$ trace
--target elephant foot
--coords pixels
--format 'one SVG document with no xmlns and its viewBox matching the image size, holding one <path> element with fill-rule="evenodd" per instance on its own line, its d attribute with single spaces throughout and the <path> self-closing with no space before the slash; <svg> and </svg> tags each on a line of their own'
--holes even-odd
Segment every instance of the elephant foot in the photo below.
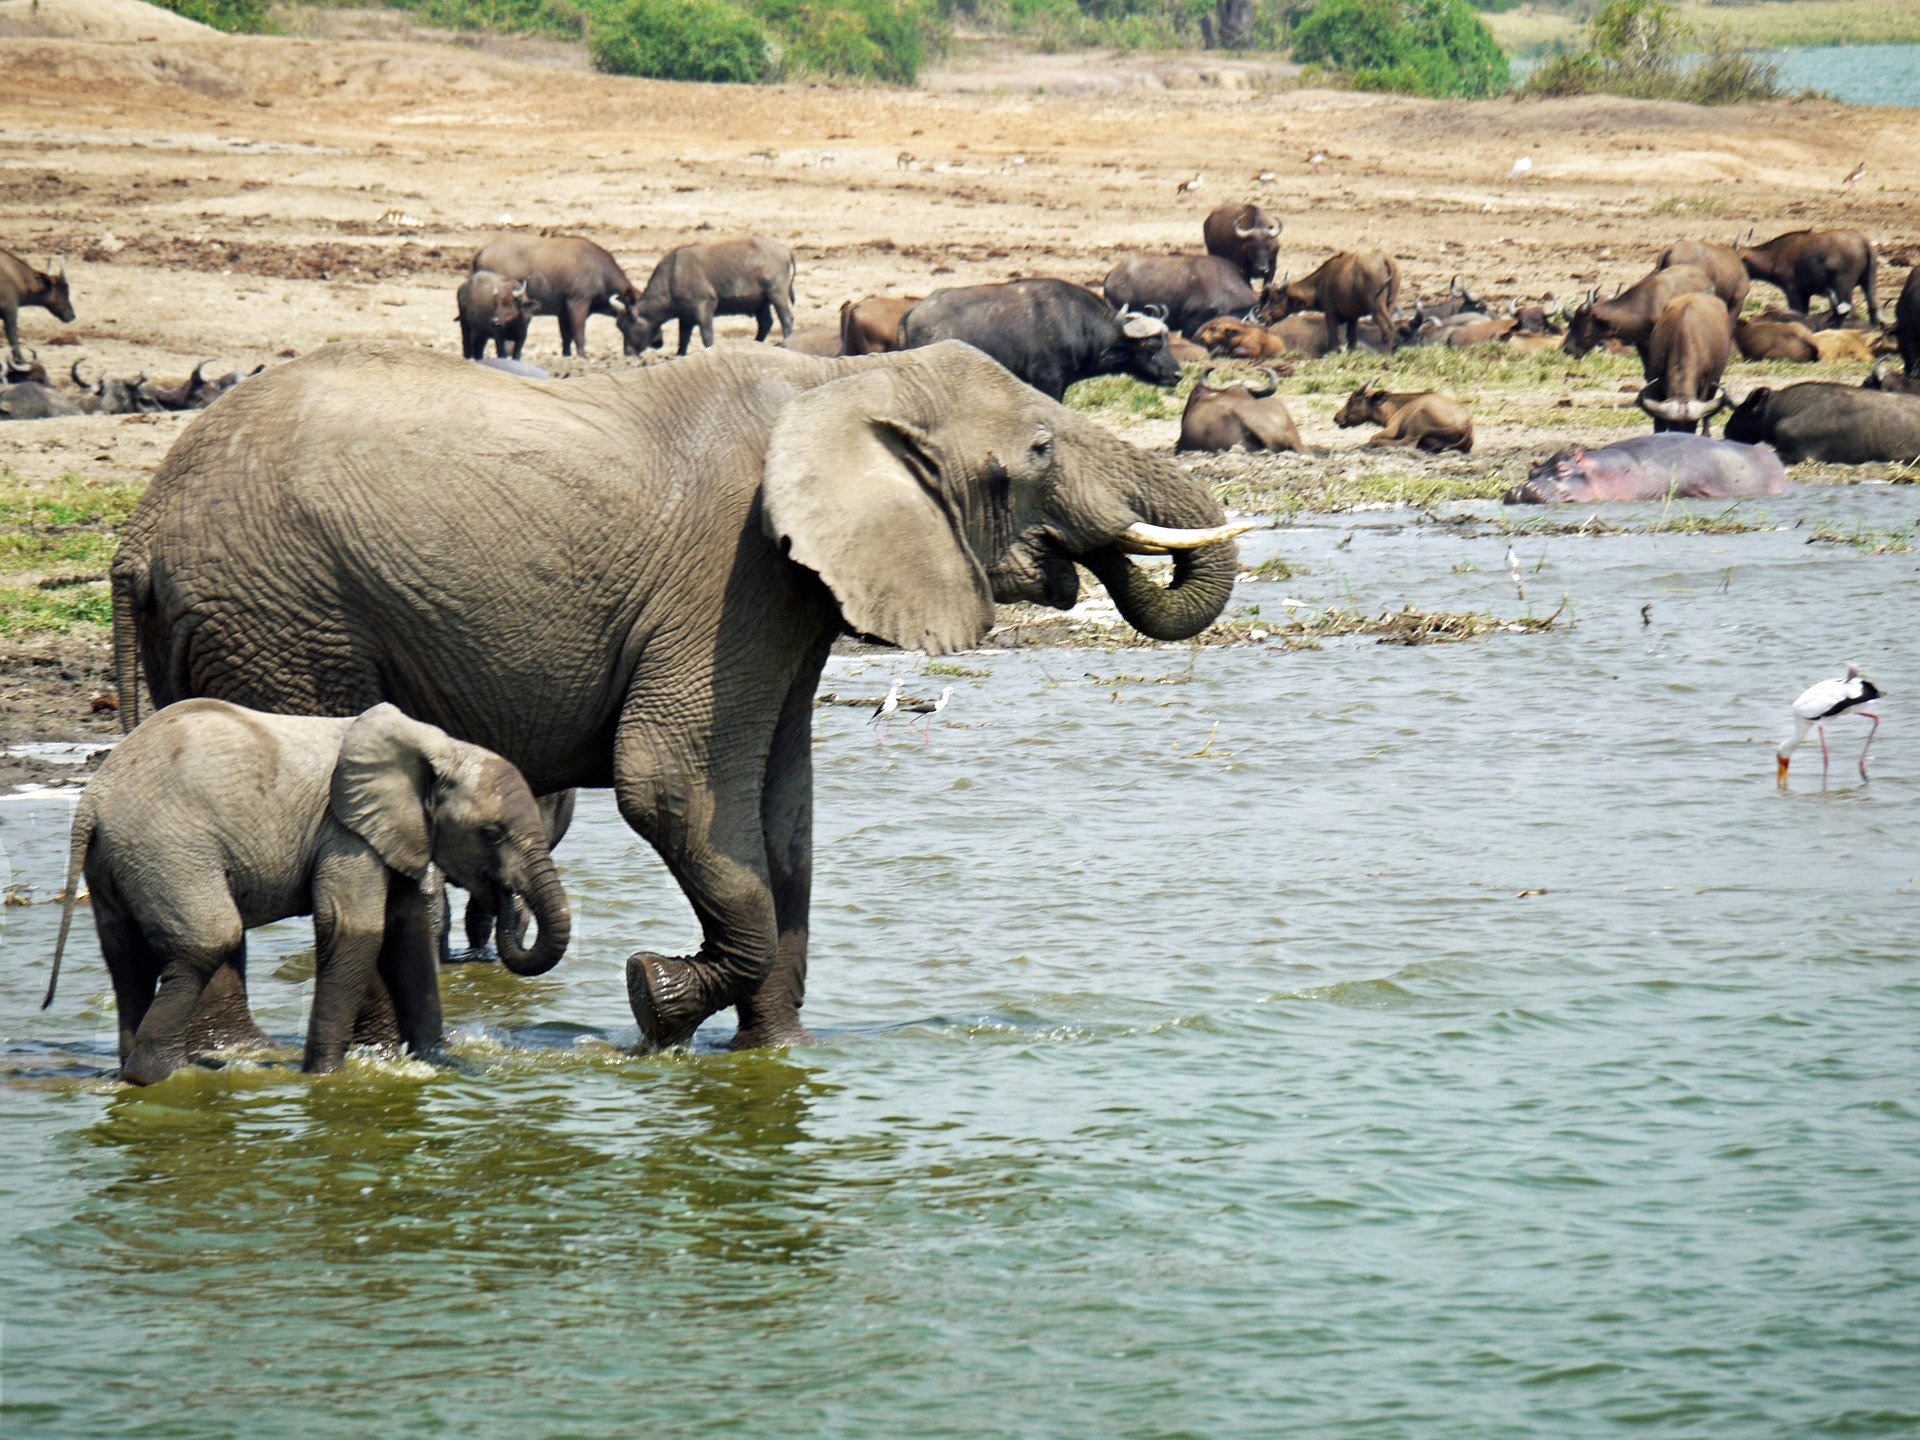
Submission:
<svg viewBox="0 0 1920 1440">
<path fill-rule="evenodd" d="M 186 1063 L 186 1054 L 184 1050 L 177 1052 L 146 1049 L 137 1046 L 123 1063 L 120 1072 L 121 1081 L 131 1085 L 145 1086 L 161 1082 Z"/>
<path fill-rule="evenodd" d="M 252 1017 L 244 982 L 231 964 L 220 966 L 201 994 L 186 1035 L 186 1053 L 192 1054 L 223 1049 L 257 1049 L 271 1047 L 272 1041 L 258 1026 Z"/>
<path fill-rule="evenodd" d="M 684 959 L 669 959 L 641 952 L 629 957 L 625 965 L 629 1001 L 640 1028 L 641 1051 L 652 1052 L 687 1044 L 711 1011 L 704 1003 L 694 963 Z"/>
<path fill-rule="evenodd" d="M 498 953 L 489 945 L 483 944 L 466 950 L 446 953 L 441 959 L 442 966 L 451 966 L 471 964 L 492 964 L 499 963 Z"/>
<path fill-rule="evenodd" d="M 817 1038 L 801 1024 L 796 1015 L 777 1019 L 771 1019 L 740 1028 L 731 1039 L 728 1047 L 735 1051 L 760 1048 L 794 1048 L 810 1046 L 820 1043 Z"/>
</svg>

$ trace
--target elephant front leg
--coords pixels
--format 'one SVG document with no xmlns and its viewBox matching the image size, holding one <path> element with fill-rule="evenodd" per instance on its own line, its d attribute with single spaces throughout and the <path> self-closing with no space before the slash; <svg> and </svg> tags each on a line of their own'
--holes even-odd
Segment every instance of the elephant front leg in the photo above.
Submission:
<svg viewBox="0 0 1920 1440">
<path fill-rule="evenodd" d="M 386 929 L 387 871 L 369 851 L 362 855 L 332 855 L 322 860 L 315 878 L 314 911 L 316 946 L 315 983 L 302 1069 L 314 1074 L 338 1069 L 354 1036 L 383 947 Z"/>
<path fill-rule="evenodd" d="M 383 944 L 378 957 L 375 977 L 367 990 L 383 989 L 390 999 L 396 1036 L 412 1055 L 426 1060 L 437 1056 L 443 1044 L 443 1020 L 438 980 L 444 889 L 437 885 L 430 889 L 396 874 L 391 881 Z"/>
</svg>

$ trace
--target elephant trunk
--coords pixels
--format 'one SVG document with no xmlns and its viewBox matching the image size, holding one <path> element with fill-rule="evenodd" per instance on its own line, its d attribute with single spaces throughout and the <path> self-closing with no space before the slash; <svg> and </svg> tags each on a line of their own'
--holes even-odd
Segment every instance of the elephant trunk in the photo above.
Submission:
<svg viewBox="0 0 1920 1440">
<path fill-rule="evenodd" d="M 1139 633 L 1159 641 L 1182 641 L 1200 634 L 1218 618 L 1228 602 L 1239 569 L 1237 550 L 1231 539 L 1192 549 L 1175 549 L 1171 580 L 1164 587 L 1128 558 L 1127 549 L 1146 549 L 1123 538 L 1076 557 L 1106 587 L 1123 619 Z M 1225 513 L 1200 481 L 1153 456 L 1135 450 L 1128 466 L 1134 473 L 1130 506 L 1146 525 L 1172 531 L 1215 530 L 1222 526 Z"/>
<path fill-rule="evenodd" d="M 557 966 L 569 943 L 571 923 L 570 911 L 565 891 L 550 857 L 543 857 L 535 863 L 525 896 L 539 931 L 531 949 L 520 944 L 516 921 L 517 906 L 512 895 L 504 895 L 496 930 L 496 944 L 505 967 L 520 976 L 538 976 Z"/>
</svg>

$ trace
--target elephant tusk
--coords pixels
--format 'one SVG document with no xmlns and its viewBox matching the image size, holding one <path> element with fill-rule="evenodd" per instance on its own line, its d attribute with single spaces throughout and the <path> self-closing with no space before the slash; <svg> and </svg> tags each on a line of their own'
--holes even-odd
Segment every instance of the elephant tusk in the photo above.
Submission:
<svg viewBox="0 0 1920 1440">
<path fill-rule="evenodd" d="M 1134 523 L 1114 541 L 1115 548 L 1125 553 L 1138 554 L 1166 554 L 1199 549 L 1230 541 L 1240 535 L 1260 527 L 1258 522 L 1247 521 L 1229 524 L 1210 529 L 1192 529 L 1161 527 L 1141 522 Z"/>
</svg>

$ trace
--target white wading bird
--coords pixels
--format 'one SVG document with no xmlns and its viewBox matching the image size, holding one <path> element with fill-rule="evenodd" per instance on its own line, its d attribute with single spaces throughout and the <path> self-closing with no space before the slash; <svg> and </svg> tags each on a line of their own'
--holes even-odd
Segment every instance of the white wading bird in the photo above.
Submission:
<svg viewBox="0 0 1920 1440">
<path fill-rule="evenodd" d="M 1176 193 L 1181 194 L 1196 193 L 1201 186 L 1203 179 L 1203 174 L 1197 172 L 1192 178 L 1183 182 L 1177 186 Z"/>
<path fill-rule="evenodd" d="M 1514 161 L 1510 171 L 1510 183 L 1514 185 L 1521 185 L 1530 174 L 1533 168 L 1533 163 L 1530 156 L 1523 155 Z"/>
<path fill-rule="evenodd" d="M 947 706 L 954 692 L 954 686 L 945 686 L 936 701 L 930 702 L 915 702 L 900 707 L 903 713 L 920 718 L 923 729 L 923 735 L 929 735 L 931 718 L 943 712 Z"/>
<path fill-rule="evenodd" d="M 869 724 L 875 724 L 884 720 L 890 721 L 892 717 L 899 708 L 901 681 L 895 677 L 888 693 L 871 714 Z"/>
<path fill-rule="evenodd" d="M 1867 756 L 1881 718 L 1876 712 L 1863 708 L 1883 695 L 1870 679 L 1862 675 L 1857 664 L 1848 664 L 1846 678 L 1822 680 L 1809 688 L 1794 701 L 1791 708 L 1795 723 L 1795 734 L 1779 746 L 1777 753 L 1777 780 L 1782 787 L 1787 786 L 1791 756 L 1812 728 L 1818 730 L 1823 758 L 1823 785 L 1827 777 L 1830 759 L 1824 722 L 1851 713 L 1857 713 L 1873 722 L 1859 758 L 1858 769 L 1863 780 L 1868 777 Z"/>
</svg>

